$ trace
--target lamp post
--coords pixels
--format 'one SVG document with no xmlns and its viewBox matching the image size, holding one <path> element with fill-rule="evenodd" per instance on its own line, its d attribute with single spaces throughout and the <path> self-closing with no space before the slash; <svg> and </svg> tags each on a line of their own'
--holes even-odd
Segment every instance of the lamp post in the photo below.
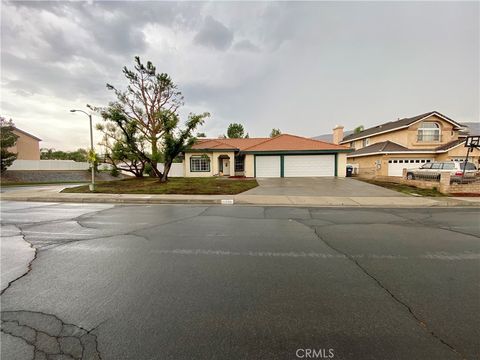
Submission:
<svg viewBox="0 0 480 360">
<path fill-rule="evenodd" d="M 82 110 L 77 110 L 73 109 L 69 111 L 72 112 L 81 112 L 85 114 L 89 117 L 90 129 L 90 144 L 91 152 L 92 156 L 94 154 L 93 139 L 92 117 L 92 116 L 86 112 Z M 91 183 L 89 186 L 90 191 L 94 191 L 95 189 L 95 182 L 94 171 L 95 171 L 93 162 L 92 161 L 91 168 Z"/>
</svg>

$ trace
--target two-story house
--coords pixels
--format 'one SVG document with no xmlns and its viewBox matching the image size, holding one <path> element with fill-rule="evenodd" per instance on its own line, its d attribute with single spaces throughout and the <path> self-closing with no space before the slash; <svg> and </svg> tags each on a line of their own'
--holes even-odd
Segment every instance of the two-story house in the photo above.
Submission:
<svg viewBox="0 0 480 360">
<path fill-rule="evenodd" d="M 459 123 L 436 111 L 433 111 L 413 117 L 401 119 L 381 124 L 347 136 L 343 138 L 343 127 L 337 126 L 334 130 L 333 138 L 335 143 L 347 145 L 355 151 L 346 155 L 349 164 L 354 164 L 358 169 L 359 174 L 365 176 L 401 176 L 404 168 L 417 168 L 427 162 L 437 161 L 464 160 L 468 149 L 464 147 L 465 137 L 465 128 Z M 469 160 L 479 166 L 480 151 L 477 149 L 470 153 Z"/>
</svg>

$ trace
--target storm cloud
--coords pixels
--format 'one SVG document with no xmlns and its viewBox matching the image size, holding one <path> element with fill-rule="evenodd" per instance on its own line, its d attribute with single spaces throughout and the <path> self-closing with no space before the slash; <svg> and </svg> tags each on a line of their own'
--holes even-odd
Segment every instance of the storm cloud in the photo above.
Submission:
<svg viewBox="0 0 480 360">
<path fill-rule="evenodd" d="M 474 2 L 443 3 L 393 2 L 191 2 L 91 1 L 87 2 L 1 1 L 1 81 L 2 91 L 1 114 L 14 120 L 19 127 L 44 139 L 41 146 L 68 149 L 88 146 L 88 132 L 86 120 L 67 111 L 72 108 L 85 108 L 85 104 L 104 105 L 114 98 L 104 85 L 109 82 L 121 88 L 126 85 L 121 73 L 122 66 L 131 66 L 135 55 L 153 62 L 160 71 L 169 73 L 184 93 L 186 105 L 182 113 L 210 111 L 212 115 L 202 130 L 209 136 L 224 134 L 230 122 L 242 122 L 250 136 L 267 136 L 272 128 L 305 136 L 314 136 L 329 132 L 336 123 L 352 128 L 361 124 L 367 126 L 436 109 L 457 121 L 479 121 L 479 4 Z"/>
</svg>

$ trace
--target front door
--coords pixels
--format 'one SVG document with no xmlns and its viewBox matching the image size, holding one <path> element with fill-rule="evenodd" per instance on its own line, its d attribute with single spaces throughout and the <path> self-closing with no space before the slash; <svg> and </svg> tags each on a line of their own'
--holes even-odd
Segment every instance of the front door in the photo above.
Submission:
<svg viewBox="0 0 480 360">
<path fill-rule="evenodd" d="M 229 159 L 222 159 L 222 162 L 223 174 L 229 176 L 230 174 L 230 172 Z"/>
</svg>

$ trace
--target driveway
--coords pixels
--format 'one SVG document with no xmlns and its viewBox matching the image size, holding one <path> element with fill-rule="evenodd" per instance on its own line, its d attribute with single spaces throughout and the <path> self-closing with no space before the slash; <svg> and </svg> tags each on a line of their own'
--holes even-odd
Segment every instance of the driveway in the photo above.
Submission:
<svg viewBox="0 0 480 360">
<path fill-rule="evenodd" d="M 242 193 L 242 195 L 275 195 L 298 196 L 319 196 L 342 197 L 392 197 L 407 196 L 401 193 L 354 179 L 350 178 L 320 177 L 318 178 L 257 178 L 259 186 L 255 188 Z"/>
</svg>

